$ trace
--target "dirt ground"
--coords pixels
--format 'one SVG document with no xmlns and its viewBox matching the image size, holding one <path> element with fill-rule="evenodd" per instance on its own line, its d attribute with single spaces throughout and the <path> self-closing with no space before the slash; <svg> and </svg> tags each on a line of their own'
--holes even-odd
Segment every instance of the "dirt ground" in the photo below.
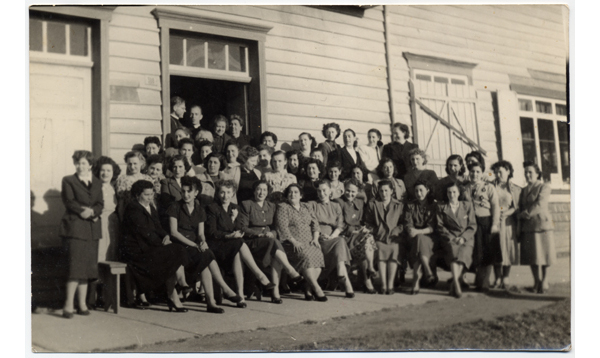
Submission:
<svg viewBox="0 0 600 358">
<path fill-rule="evenodd" d="M 508 294 L 502 291 L 492 291 L 488 294 L 423 304 L 319 321 L 306 321 L 302 323 L 280 327 L 205 336 L 184 340 L 132 347 L 121 352 L 214 352 L 251 351 L 273 352 L 290 351 L 395 350 L 482 349 L 514 349 L 519 350 L 568 349 L 571 341 L 570 332 L 570 287 L 567 283 L 553 286 L 551 293 L 546 295 L 524 293 L 518 294 Z"/>
</svg>

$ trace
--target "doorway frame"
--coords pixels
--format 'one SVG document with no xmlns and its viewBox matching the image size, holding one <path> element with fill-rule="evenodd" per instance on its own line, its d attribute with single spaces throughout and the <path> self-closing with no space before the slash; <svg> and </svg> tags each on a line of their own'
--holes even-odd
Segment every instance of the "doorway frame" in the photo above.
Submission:
<svg viewBox="0 0 600 358">
<path fill-rule="evenodd" d="M 170 71 L 169 67 L 170 59 L 170 29 L 234 38 L 256 42 L 257 46 L 249 47 L 249 57 L 256 61 L 249 61 L 249 73 L 252 80 L 248 85 L 248 114 L 249 122 L 260 123 L 259 127 L 251 126 L 248 129 L 250 136 L 257 136 L 267 129 L 266 67 L 265 52 L 266 34 L 274 27 L 264 21 L 245 19 L 230 15 L 211 12 L 192 7 L 158 6 L 151 12 L 158 21 L 160 32 L 161 69 L 163 121 L 162 125 L 163 133 L 163 143 L 167 134 L 171 131 L 169 118 L 170 114 Z"/>
</svg>

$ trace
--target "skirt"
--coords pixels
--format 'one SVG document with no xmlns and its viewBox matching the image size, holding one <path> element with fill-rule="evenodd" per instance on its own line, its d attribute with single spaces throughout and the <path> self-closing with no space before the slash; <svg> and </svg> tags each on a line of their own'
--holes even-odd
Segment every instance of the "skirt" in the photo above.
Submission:
<svg viewBox="0 0 600 358">
<path fill-rule="evenodd" d="M 259 238 L 254 238 L 245 240 L 246 245 L 248 246 L 251 252 L 254 259 L 259 267 L 263 270 L 270 266 L 275 255 L 278 250 L 284 251 L 283 247 L 279 240 L 272 238 L 263 237 Z"/>
<path fill-rule="evenodd" d="M 118 259 L 117 253 L 119 233 L 119 225 L 118 216 L 116 212 L 110 213 L 103 213 L 101 217 L 102 231 L 102 239 L 99 240 L 98 257 L 98 261 L 117 261 Z"/>
<path fill-rule="evenodd" d="M 450 269 L 453 262 L 457 262 L 464 265 L 468 269 L 472 266 L 473 260 L 473 240 L 469 240 L 462 245 L 458 245 L 449 241 L 445 240 L 439 240 L 439 248 L 440 254 L 444 259 L 448 269 Z"/>
<path fill-rule="evenodd" d="M 66 255 L 68 262 L 68 280 L 96 280 L 98 277 L 98 240 L 83 240 L 75 238 L 63 237 L 63 246 L 66 251 Z"/>
<path fill-rule="evenodd" d="M 139 293 L 145 293 L 153 290 L 165 284 L 168 279 L 174 276 L 179 267 L 188 265 L 188 261 L 186 251 L 181 245 L 173 244 L 163 246 L 155 247 L 151 251 L 140 254 L 129 255 L 127 264 L 135 280 Z"/>
<path fill-rule="evenodd" d="M 198 277 L 202 271 L 204 271 L 215 258 L 214 253 L 209 249 L 202 252 L 196 248 L 185 245 L 180 245 L 185 248 L 185 252 L 187 256 L 188 262 L 184 267 L 186 278 L 187 283 L 191 285 L 197 281 L 198 281 Z"/>
<path fill-rule="evenodd" d="M 520 245 L 518 241 L 517 230 L 517 223 L 514 216 L 510 216 L 500 222 L 500 231 L 499 235 L 500 241 L 500 247 L 502 255 L 502 266 L 520 265 Z"/>
<path fill-rule="evenodd" d="M 296 271 L 301 271 L 305 269 L 312 268 L 321 268 L 325 267 L 324 257 L 322 251 L 314 245 L 309 245 L 307 242 L 301 252 L 296 252 L 293 245 L 288 241 L 284 241 L 282 245 L 290 263 Z"/>
<path fill-rule="evenodd" d="M 221 269 L 228 273 L 232 273 L 233 263 L 235 257 L 238 253 L 244 243 L 244 240 L 240 238 L 236 239 L 208 240 L 207 239 L 207 244 L 214 254 L 217 262 Z"/>
<path fill-rule="evenodd" d="M 383 242 L 377 241 L 376 244 L 378 251 L 377 257 L 379 261 L 385 261 L 383 262 L 392 261 L 398 263 L 399 251 L 400 247 L 399 243 L 393 242 L 388 244 Z"/>
<path fill-rule="evenodd" d="M 435 242 L 433 236 L 429 234 L 419 234 L 413 238 L 405 238 L 410 241 L 409 249 L 407 257 L 411 267 L 414 267 L 415 263 L 420 260 L 420 256 L 424 256 L 431 259 L 434 251 Z"/>
<path fill-rule="evenodd" d="M 541 232 L 527 232 L 521 233 L 521 254 L 520 261 L 521 265 L 531 265 L 550 266 L 556 262 L 556 254 L 554 237 L 552 231 L 545 231 Z"/>
<path fill-rule="evenodd" d="M 502 261 L 502 252 L 500 246 L 500 242 L 499 235 L 490 233 L 492 225 L 492 218 L 488 216 L 486 217 L 476 217 L 477 225 L 477 232 L 476 230 L 474 241 L 472 269 L 479 267 L 500 264 Z"/>
<path fill-rule="evenodd" d="M 355 230 L 348 230 L 344 236 L 352 258 L 353 263 L 359 263 L 365 260 L 367 251 L 377 251 L 377 246 L 375 243 L 374 238 L 370 231 L 363 227 L 357 228 L 352 228 Z"/>
<path fill-rule="evenodd" d="M 330 272 L 336 269 L 339 262 L 343 262 L 347 265 L 349 265 L 351 260 L 351 254 L 347 244 L 346 245 L 346 240 L 343 236 L 339 236 L 333 239 L 327 240 L 319 240 L 323 254 L 325 262 L 325 269 L 321 275 L 326 275 Z"/>
</svg>

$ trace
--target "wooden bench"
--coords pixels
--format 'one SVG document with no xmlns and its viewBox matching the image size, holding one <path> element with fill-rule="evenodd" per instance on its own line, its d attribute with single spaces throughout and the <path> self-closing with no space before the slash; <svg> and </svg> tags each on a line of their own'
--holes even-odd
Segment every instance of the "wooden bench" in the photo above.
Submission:
<svg viewBox="0 0 600 358">
<path fill-rule="evenodd" d="M 103 296 L 105 301 L 104 310 L 108 311 L 112 305 L 115 314 L 117 314 L 120 306 L 120 274 L 126 274 L 127 270 L 127 264 L 121 262 L 111 261 L 103 261 L 98 263 L 99 273 L 101 279 L 104 284 L 104 291 Z"/>
</svg>

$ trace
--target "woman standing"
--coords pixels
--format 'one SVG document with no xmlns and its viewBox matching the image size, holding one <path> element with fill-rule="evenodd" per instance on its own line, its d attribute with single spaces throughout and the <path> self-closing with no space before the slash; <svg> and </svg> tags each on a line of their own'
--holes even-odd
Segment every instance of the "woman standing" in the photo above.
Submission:
<svg viewBox="0 0 600 358">
<path fill-rule="evenodd" d="M 345 239 L 341 234 L 345 227 L 342 209 L 339 204 L 331 201 L 331 189 L 328 180 L 322 180 L 316 184 L 318 196 L 318 201 L 312 201 L 308 202 L 308 206 L 314 213 L 318 221 L 320 229 L 319 241 L 325 260 L 325 266 L 324 277 L 328 277 L 328 273 L 336 269 L 338 283 L 344 284 L 347 298 L 354 298 L 354 293 L 346 267 L 350 265 L 351 255 Z"/>
<path fill-rule="evenodd" d="M 498 196 L 500 212 L 500 225 L 499 229 L 500 245 L 502 256 L 502 263 L 494 266 L 495 278 L 495 282 L 494 286 L 498 286 L 503 289 L 518 290 L 515 286 L 510 287 L 509 280 L 511 265 L 520 265 L 520 254 L 518 238 L 517 225 L 518 221 L 517 217 L 519 197 L 522 189 L 511 181 L 514 171 L 510 162 L 506 161 L 499 161 L 490 167 L 496 176 L 494 183 Z"/>
<path fill-rule="evenodd" d="M 328 162 L 335 160 L 339 161 L 341 164 L 341 171 L 340 180 L 344 180 L 349 177 L 351 168 L 357 165 L 366 169 L 365 164 L 359 151 L 356 150 L 357 146 L 357 139 L 354 130 L 350 129 L 346 129 L 343 133 L 343 137 L 344 147 L 341 147 L 336 151 L 329 154 Z"/>
<path fill-rule="evenodd" d="M 411 167 L 410 169 L 404 178 L 404 183 L 406 187 L 408 200 L 414 200 L 415 198 L 414 186 L 417 181 L 423 181 L 427 183 L 429 188 L 436 188 L 438 183 L 438 178 L 435 172 L 424 168 L 424 165 L 427 164 L 427 156 L 425 152 L 418 148 L 415 148 L 410 151 L 408 155 Z"/>
<path fill-rule="evenodd" d="M 222 172 L 226 167 L 226 159 L 222 154 L 213 152 L 206 157 L 203 164 L 206 171 L 205 173 L 195 175 L 202 183 L 202 190 L 200 195 L 201 203 L 205 207 L 213 203 L 215 199 L 216 189 L 216 182 L 222 179 Z"/>
<path fill-rule="evenodd" d="M 240 180 L 237 192 L 237 199 L 238 203 L 242 203 L 244 201 L 254 199 L 254 183 L 260 180 L 262 174 L 256 167 L 258 163 L 259 151 L 252 147 L 244 147 L 240 152 L 237 159 L 241 167 L 240 176 Z"/>
<path fill-rule="evenodd" d="M 247 146 L 251 145 L 252 138 L 248 135 L 242 132 L 244 124 L 244 121 L 241 116 L 237 115 L 238 114 L 234 114 L 230 116 L 230 121 L 231 137 L 235 142 L 238 146 L 239 150 Z"/>
<path fill-rule="evenodd" d="M 245 241 L 249 248 L 259 267 L 263 270 L 270 269 L 271 275 L 271 280 L 275 286 L 272 292 L 271 301 L 278 304 L 283 303 L 279 294 L 279 279 L 283 268 L 288 273 L 294 283 L 301 281 L 302 277 L 291 265 L 280 242 L 277 238 L 277 233 L 275 230 L 274 223 L 276 204 L 266 200 L 269 192 L 269 188 L 268 183 L 262 180 L 254 183 L 254 199 L 242 202 L 240 206 L 240 211 L 236 220 L 236 228 L 244 233 Z"/>
<path fill-rule="evenodd" d="M 303 191 L 302 201 L 306 202 L 316 200 L 318 199 L 316 184 L 321 178 L 323 174 L 323 166 L 322 162 L 316 159 L 310 158 L 305 161 L 304 171 L 305 177 L 298 182 Z"/>
<path fill-rule="evenodd" d="M 534 282 L 533 291 L 542 294 L 548 292 L 549 288 L 547 280 L 547 268 L 556 262 L 555 243 L 553 233 L 553 221 L 548 207 L 548 203 L 551 193 L 550 185 L 542 182 L 542 172 L 537 164 L 525 161 L 524 166 L 527 185 L 522 191 L 520 196 L 518 217 L 521 224 L 521 265 L 531 265 Z"/>
<path fill-rule="evenodd" d="M 374 259 L 374 253 L 377 249 L 373 236 L 370 230 L 361 224 L 366 204 L 364 200 L 358 197 L 364 184 L 355 178 L 350 178 L 345 181 L 345 194 L 340 198 L 334 200 L 341 206 L 344 220 L 345 228 L 342 233 L 343 237 L 347 240 L 347 244 L 350 251 L 353 262 L 358 263 L 362 272 L 364 280 L 364 289 L 365 293 L 373 294 L 376 293 L 372 284 L 371 279 L 375 274 L 375 270 L 373 265 Z"/>
<path fill-rule="evenodd" d="M 477 227 L 474 208 L 470 201 L 459 201 L 460 190 L 455 182 L 450 182 L 446 188 L 447 196 L 447 202 L 438 205 L 436 215 L 436 229 L 437 233 L 440 237 L 440 248 L 451 271 L 452 275 L 449 293 L 457 298 L 462 296 L 461 285 L 459 281 L 462 278 L 463 272 L 471 266 L 473 255 L 474 237 Z"/>
<path fill-rule="evenodd" d="M 102 236 L 101 216 L 103 208 L 103 199 L 102 184 L 99 179 L 92 175 L 91 168 L 94 163 L 91 151 L 79 150 L 74 152 L 72 157 L 76 170 L 75 174 L 63 178 L 61 188 L 61 197 L 66 210 L 61 222 L 59 234 L 63 239 L 63 244 L 68 254 L 69 270 L 66 288 L 66 298 L 63 310 L 63 317 L 72 319 L 74 310 L 74 298 L 77 291 L 79 307 L 77 313 L 81 315 L 89 315 L 86 300 L 88 281 L 97 279 L 98 275 L 97 263 L 98 259 L 98 241 Z"/>
<path fill-rule="evenodd" d="M 384 145 L 382 152 L 382 157 L 392 159 L 398 173 L 394 176 L 402 180 L 408 171 L 410 158 L 408 157 L 408 153 L 413 149 L 419 147 L 415 144 L 407 141 L 410 136 L 410 132 L 409 127 L 405 124 L 397 122 L 393 124 L 392 131 L 393 140 L 391 143 Z"/>
<path fill-rule="evenodd" d="M 351 170 L 351 174 L 350 179 L 355 179 L 359 184 L 359 191 L 356 198 L 363 200 L 365 204 L 370 200 L 370 196 L 373 191 L 372 189 L 372 185 L 368 183 L 368 173 L 364 171 L 364 168 L 358 166 L 354 166 Z"/>
<path fill-rule="evenodd" d="M 124 212 L 128 204 L 133 201 L 130 192 L 132 185 L 139 180 L 147 180 L 153 182 L 151 177 L 142 173 L 146 165 L 146 161 L 141 152 L 135 151 L 125 153 L 124 160 L 127 166 L 127 169 L 125 174 L 118 177 L 116 183 L 117 207 L 117 211 L 120 221 L 122 221 Z"/>
<path fill-rule="evenodd" d="M 287 162 L 285 152 L 280 150 L 273 153 L 271 157 L 271 164 L 272 172 L 265 172 L 262 177 L 262 180 L 266 181 L 271 189 L 271 193 L 269 195 L 269 201 L 270 201 L 276 204 L 281 202 L 284 200 L 283 196 L 283 192 L 290 184 L 298 182 L 296 178 L 293 174 L 288 173 L 286 169 Z"/>
<path fill-rule="evenodd" d="M 256 264 L 248 247 L 243 240 L 244 233 L 235 229 L 234 223 L 239 213 L 237 205 L 231 202 L 236 190 L 235 183 L 229 180 L 217 181 L 217 194 L 216 201 L 207 207 L 207 225 L 208 245 L 212 250 L 220 267 L 224 267 L 233 271 L 237 286 L 238 296 L 243 297 L 244 279 L 242 265 L 242 260 L 261 283 L 264 289 L 271 290 L 275 287 L 262 272 Z M 237 306 L 243 308 L 248 307 L 243 299 Z"/>
<path fill-rule="evenodd" d="M 115 180 L 119 177 L 120 169 L 118 165 L 109 157 L 101 156 L 96 162 L 93 168 L 94 175 L 102 181 L 102 191 L 104 204 L 101 216 L 102 238 L 99 242 L 98 255 L 98 261 L 118 261 L 117 253 L 119 233 L 119 221 L 115 211 L 117 204 L 116 194 L 114 188 Z"/>
<path fill-rule="evenodd" d="M 323 163 L 326 168 L 329 158 L 329 154 L 336 151 L 341 148 L 335 141 L 341 134 L 340 126 L 336 123 L 328 123 L 323 126 L 322 133 L 326 140 L 317 147 L 322 150 L 323 156 Z"/>
<path fill-rule="evenodd" d="M 226 117 L 222 115 L 218 115 L 213 118 L 212 128 L 213 138 L 213 151 L 217 153 L 224 153 L 226 144 L 232 140 L 231 136 L 226 133 L 229 123 Z"/>
<path fill-rule="evenodd" d="M 376 129 L 370 129 L 368 132 L 368 144 L 361 146 L 357 149 L 360 154 L 363 161 L 368 171 L 374 174 L 377 167 L 382 157 L 382 150 L 383 144 L 381 140 L 382 139 L 382 135 L 380 131 Z"/>
<path fill-rule="evenodd" d="M 287 202 L 278 204 L 276 214 L 276 224 L 277 232 L 292 266 L 302 274 L 306 280 L 305 289 L 305 299 L 310 301 L 315 299 L 323 302 L 328 300 L 323 292 L 317 281 L 323 267 L 325 266 L 323 254 L 319 242 L 319 225 L 313 213 L 308 207 L 307 203 L 301 203 L 302 195 L 302 188 L 297 184 L 291 184 L 284 192 Z"/>
<path fill-rule="evenodd" d="M 233 142 L 228 142 L 225 148 L 226 167 L 221 173 L 220 178 L 227 180 L 232 180 L 238 186 L 241 178 L 241 171 L 240 164 L 237 159 L 239 155 L 239 145 Z M 237 199 L 233 203 L 237 203 Z"/>
<path fill-rule="evenodd" d="M 340 197 L 344 194 L 345 190 L 343 181 L 340 178 L 342 174 L 342 165 L 339 160 L 335 159 L 331 159 L 328 163 L 327 172 L 327 178 L 329 182 L 329 185 L 331 189 L 331 198 L 332 200 L 336 199 Z"/>
<path fill-rule="evenodd" d="M 367 225 L 373 230 L 373 234 L 378 250 L 379 272 L 382 282 L 382 286 L 380 293 L 389 295 L 394 294 L 394 279 L 396 275 L 398 264 L 399 247 L 400 235 L 404 229 L 401 220 L 403 209 L 403 204 L 399 201 L 393 198 L 393 183 L 388 180 L 384 179 L 377 182 L 379 196 L 378 199 L 369 201 L 365 215 L 365 225 Z"/>
<path fill-rule="evenodd" d="M 410 250 L 409 259 L 414 271 L 411 294 L 415 295 L 419 293 L 420 288 L 419 283 L 421 276 L 421 266 L 425 274 L 425 283 L 429 286 L 433 286 L 437 281 L 437 275 L 432 270 L 430 266 L 430 259 L 433 253 L 436 240 L 433 237 L 435 221 L 435 209 L 432 203 L 429 184 L 428 182 L 418 180 L 413 187 L 415 200 L 407 204 L 403 219 L 406 237 L 409 241 Z"/>
<path fill-rule="evenodd" d="M 379 181 L 385 180 L 391 183 L 393 191 L 393 198 L 399 201 L 404 202 L 406 198 L 406 188 L 403 180 L 396 178 L 397 170 L 396 172 L 396 167 L 392 159 L 388 158 L 383 158 L 377 168 L 377 173 L 380 179 L 377 180 L 372 186 L 371 191 L 370 198 L 374 198 L 378 196 Z"/>
</svg>

